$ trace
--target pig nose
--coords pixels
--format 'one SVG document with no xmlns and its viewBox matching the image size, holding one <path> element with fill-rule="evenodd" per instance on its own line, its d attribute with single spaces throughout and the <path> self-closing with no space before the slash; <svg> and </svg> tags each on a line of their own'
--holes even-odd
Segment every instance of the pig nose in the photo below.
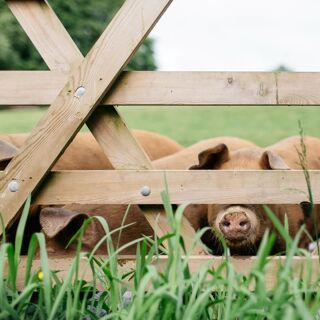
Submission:
<svg viewBox="0 0 320 320">
<path fill-rule="evenodd" d="M 250 220 L 246 214 L 242 212 L 233 212 L 225 215 L 222 219 L 219 225 L 220 228 L 224 235 L 236 236 L 238 235 L 240 236 L 245 234 L 250 230 L 251 226 Z"/>
</svg>

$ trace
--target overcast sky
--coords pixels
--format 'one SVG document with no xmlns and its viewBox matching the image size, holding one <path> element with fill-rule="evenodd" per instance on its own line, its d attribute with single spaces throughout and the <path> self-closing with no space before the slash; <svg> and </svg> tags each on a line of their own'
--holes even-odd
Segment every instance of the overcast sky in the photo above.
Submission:
<svg viewBox="0 0 320 320">
<path fill-rule="evenodd" d="M 270 0 L 266 1 L 250 0 L 174 0 L 151 34 L 156 40 L 156 57 L 160 70 L 197 70 L 220 71 L 269 71 L 281 64 L 285 65 L 295 71 L 320 71 L 320 0 Z"/>
</svg>

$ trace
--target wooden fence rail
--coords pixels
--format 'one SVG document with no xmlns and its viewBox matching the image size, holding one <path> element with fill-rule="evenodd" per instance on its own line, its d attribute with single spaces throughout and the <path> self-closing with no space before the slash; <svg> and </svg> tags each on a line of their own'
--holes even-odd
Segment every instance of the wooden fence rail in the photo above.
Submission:
<svg viewBox="0 0 320 320">
<path fill-rule="evenodd" d="M 44 205 L 73 203 L 112 204 L 162 204 L 161 193 L 165 188 L 165 179 L 168 185 L 171 201 L 176 204 L 189 202 L 196 204 L 214 203 L 227 204 L 237 203 L 256 204 L 283 204 L 298 203 L 309 200 L 307 186 L 303 171 L 296 170 L 288 171 L 208 171 L 161 171 L 154 170 L 150 171 L 124 170 L 108 170 L 106 171 L 63 171 L 51 173 L 36 199 L 35 203 Z M 320 171 L 310 171 L 310 177 L 314 203 L 320 203 Z M 142 196 L 141 191 L 143 186 L 148 186 L 152 192 L 149 196 Z"/>
<path fill-rule="evenodd" d="M 123 72 L 113 87 L 100 103 L 102 105 L 162 105 L 166 106 L 185 105 L 311 105 L 320 105 L 320 73 L 314 72 L 282 72 L 278 73 L 272 72 L 165 72 L 140 71 L 136 72 Z M 58 71 L 0 71 L 0 105 L 50 105 L 67 82 L 70 73 Z"/>
<path fill-rule="evenodd" d="M 279 272 L 279 268 L 284 266 L 287 257 L 281 256 L 276 257 L 270 257 L 266 271 L 266 275 L 264 279 L 265 284 L 268 289 L 272 289 L 273 287 L 278 285 L 277 280 L 277 276 Z M 205 256 L 193 256 L 189 257 L 189 267 L 191 272 L 198 272 L 206 264 L 211 265 L 213 269 L 218 269 L 225 261 L 225 257 L 211 256 Z M 73 257 L 68 256 L 66 257 L 51 257 L 50 262 L 49 261 L 51 270 L 59 271 L 56 276 L 62 280 L 66 277 L 73 260 Z M 257 261 L 257 257 L 239 257 L 229 257 L 229 259 L 232 263 L 235 271 L 244 275 L 247 276 Z M 119 256 L 118 260 L 119 264 L 119 270 L 123 275 L 135 269 L 136 257 L 134 256 Z M 305 258 L 299 257 L 294 257 L 292 260 L 294 273 L 297 277 L 306 276 L 308 275 L 308 270 Z M 87 281 L 92 281 L 92 274 L 86 258 L 82 258 L 80 261 L 80 275 Z M 24 277 L 27 265 L 27 258 L 22 258 L 19 267 L 19 275 L 17 281 L 17 288 L 21 290 L 24 288 Z M 312 268 L 313 272 L 310 279 L 315 282 L 318 278 L 318 274 L 320 270 L 319 257 L 313 256 L 310 260 L 310 264 Z M 152 263 L 159 271 L 164 270 L 167 265 L 167 256 L 161 256 L 157 259 L 155 259 Z M 38 260 L 33 261 L 32 269 L 35 273 L 41 269 L 41 261 Z M 104 290 L 104 288 L 98 279 L 97 286 L 97 290 Z"/>
</svg>

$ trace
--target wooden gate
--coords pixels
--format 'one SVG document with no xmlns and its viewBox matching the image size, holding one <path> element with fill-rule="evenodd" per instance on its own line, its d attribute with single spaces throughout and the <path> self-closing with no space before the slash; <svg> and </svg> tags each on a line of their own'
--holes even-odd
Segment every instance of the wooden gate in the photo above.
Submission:
<svg viewBox="0 0 320 320">
<path fill-rule="evenodd" d="M 163 171 L 152 170 L 151 162 L 139 145 L 117 111 L 117 105 L 195 105 L 320 105 L 320 73 L 280 73 L 266 72 L 262 73 L 200 72 L 122 72 L 123 68 L 173 0 L 127 0 L 87 55 L 83 56 L 49 5 L 46 0 L 6 0 L 7 4 L 48 66 L 51 71 L 0 71 L 0 105 L 51 105 L 45 115 L 34 129 L 19 153 L 0 175 L 0 209 L 7 227 L 18 217 L 17 213 L 27 198 L 48 176 L 54 176 L 54 184 L 42 184 L 35 202 L 39 204 L 95 203 L 140 204 L 152 205 L 161 203 L 160 191 L 164 190 Z M 303 171 L 245 171 L 239 172 L 207 171 L 171 171 L 166 173 L 173 203 L 191 202 L 196 203 L 252 203 L 298 203 L 309 199 Z M 73 172 L 50 172 L 52 167 L 69 143 L 86 122 L 89 128 L 116 170 L 97 173 L 93 171 Z M 145 217 L 160 237 L 169 230 L 164 212 L 158 207 L 150 206 L 145 208 Z M 320 172 L 315 171 L 310 173 L 315 203 L 320 203 Z M 190 247 L 195 232 L 184 219 L 182 229 L 186 245 Z M 140 192 L 143 185 L 148 185 L 152 191 L 150 196 L 144 197 Z M 114 181 L 125 181 L 131 181 L 123 186 L 122 193 L 114 187 Z M 194 257 L 194 261 L 201 264 L 212 257 Z M 195 255 L 204 253 L 204 249 L 200 245 L 193 250 Z M 235 259 L 235 263 L 242 269 L 243 261 Z M 10 187 L 14 181 L 15 188 Z M 220 259 L 214 258 L 215 263 Z"/>
</svg>

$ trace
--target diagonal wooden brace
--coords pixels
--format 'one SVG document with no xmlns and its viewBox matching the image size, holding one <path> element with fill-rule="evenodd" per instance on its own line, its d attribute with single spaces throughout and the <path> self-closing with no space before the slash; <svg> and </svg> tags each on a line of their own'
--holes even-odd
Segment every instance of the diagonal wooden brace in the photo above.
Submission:
<svg viewBox="0 0 320 320">
<path fill-rule="evenodd" d="M 11 162 L 0 178 L 0 208 L 6 227 L 16 218 L 16 214 L 28 196 L 37 186 L 47 173 L 75 135 L 79 130 L 103 97 L 108 91 L 121 70 L 126 64 L 172 0 L 127 0 L 83 61 L 71 74 L 67 83 L 37 126 L 33 131 L 21 151 Z M 16 187 L 14 193 L 11 188 L 13 181 Z"/>
<path fill-rule="evenodd" d="M 34 45 L 50 70 L 56 70 L 69 72 L 79 65 L 82 61 L 83 57 L 80 51 L 46 0 L 5 0 L 8 6 Z"/>
<path fill-rule="evenodd" d="M 27 5 L 24 1 L 16 0 L 7 0 L 9 7 L 26 32 L 41 55 L 52 70 L 68 70 L 72 68 L 83 60 L 83 56 L 47 2 L 47 1 L 30 0 Z M 87 124 L 111 162 L 115 169 L 152 169 L 151 163 L 147 156 L 134 137 L 115 108 L 109 106 L 108 110 L 95 110 Z M 169 230 L 164 211 L 161 207 L 150 207 L 144 209 L 145 216 L 155 231 L 158 236 L 164 236 Z M 185 243 L 187 248 L 191 247 L 192 241 L 194 237 L 194 230 L 184 217 L 182 229 L 184 234 Z M 198 254 L 203 252 L 203 248 L 199 246 L 194 248 L 193 253 Z M 52 26 L 48 27 L 48 20 Z M 32 19 L 35 15 L 38 19 Z M 29 25 L 31 21 L 34 25 Z"/>
</svg>

